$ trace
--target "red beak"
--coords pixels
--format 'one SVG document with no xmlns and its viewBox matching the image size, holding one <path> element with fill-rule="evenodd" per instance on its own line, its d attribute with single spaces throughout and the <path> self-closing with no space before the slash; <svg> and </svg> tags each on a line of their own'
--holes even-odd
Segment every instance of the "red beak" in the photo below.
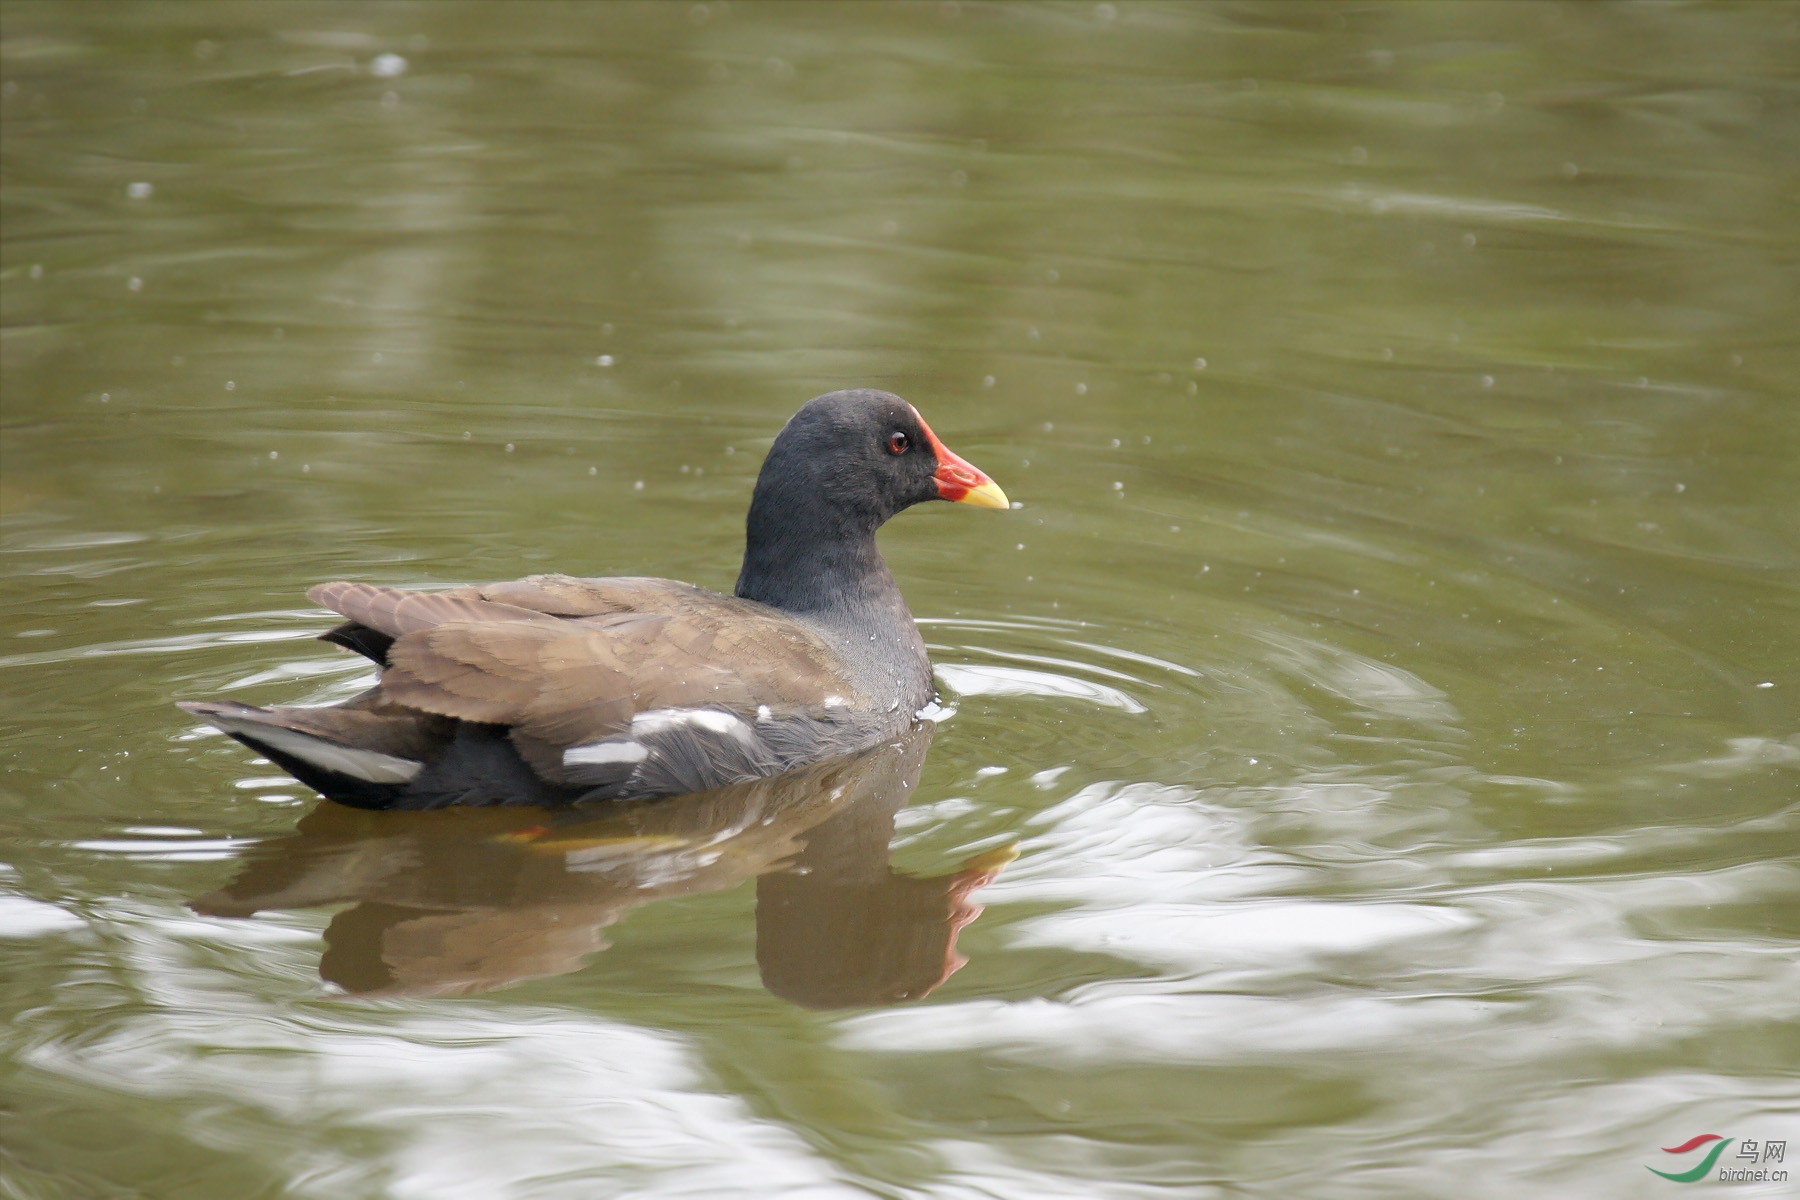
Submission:
<svg viewBox="0 0 1800 1200">
<path fill-rule="evenodd" d="M 1001 488 L 986 474 L 947 448 L 914 408 L 915 415 L 939 467 L 934 475 L 940 497 L 946 500 L 970 504 L 975 506 L 1002 509 L 1010 508 L 1010 503 Z"/>
</svg>

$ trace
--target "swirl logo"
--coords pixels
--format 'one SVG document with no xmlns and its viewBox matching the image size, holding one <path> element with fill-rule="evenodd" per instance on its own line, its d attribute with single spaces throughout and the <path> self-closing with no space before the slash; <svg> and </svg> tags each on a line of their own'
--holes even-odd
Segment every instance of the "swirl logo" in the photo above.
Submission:
<svg viewBox="0 0 1800 1200">
<path fill-rule="evenodd" d="M 1674 1172 L 1661 1171 L 1653 1167 L 1647 1168 L 1655 1174 L 1675 1182 L 1687 1183 L 1699 1180 L 1709 1173 L 1725 1148 L 1733 1140 L 1716 1134 L 1701 1134 L 1677 1146 L 1660 1148 L 1667 1154 L 1686 1154 L 1703 1145 L 1713 1143 L 1701 1161 L 1689 1170 Z"/>
</svg>

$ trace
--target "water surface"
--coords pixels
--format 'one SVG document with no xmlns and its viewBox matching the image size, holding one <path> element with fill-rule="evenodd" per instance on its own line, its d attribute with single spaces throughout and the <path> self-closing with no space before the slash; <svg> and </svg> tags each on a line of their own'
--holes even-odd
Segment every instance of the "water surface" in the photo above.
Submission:
<svg viewBox="0 0 1800 1200">
<path fill-rule="evenodd" d="M 770 1197 L 1642 1196 L 1693 1134 L 1800 1144 L 1800 431 L 1796 379 L 1800 17 L 1793 5 L 634 5 L 35 4 L 14 0 L 3 17 L 3 467 L 0 992 L 6 1189 L 24 1197 Z M 367 684 L 361 662 L 319 642 L 305 587 L 332 578 L 426 587 L 535 573 L 658 574 L 729 587 L 754 474 L 779 423 L 808 396 L 847 385 L 895 389 L 1024 507 L 1006 515 L 935 504 L 896 519 L 882 543 L 939 663 L 944 705 L 929 736 L 832 777 L 570 824 L 348 815 L 172 708 L 175 698 L 332 701 Z"/>
</svg>

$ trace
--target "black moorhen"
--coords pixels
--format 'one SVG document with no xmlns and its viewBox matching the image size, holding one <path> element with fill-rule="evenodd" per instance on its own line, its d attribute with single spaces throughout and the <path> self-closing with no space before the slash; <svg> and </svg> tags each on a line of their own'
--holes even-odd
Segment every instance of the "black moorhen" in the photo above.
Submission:
<svg viewBox="0 0 1800 1200">
<path fill-rule="evenodd" d="M 534 576 L 519 581 L 425 593 L 342 581 L 318 585 L 308 596 L 348 619 L 320 636 L 383 665 L 378 685 L 338 706 L 260 708 L 229 701 L 183 702 L 180 707 L 249 746 L 330 799 L 365 808 L 424 809 L 460 804 L 553 804 L 585 799 L 638 799 L 695 792 L 774 774 L 871 746 L 906 729 L 934 694 L 931 668 L 921 637 L 874 540 L 880 525 L 902 509 L 932 498 L 1006 509 L 1007 497 L 989 477 L 944 447 L 910 403 L 884 391 L 847 389 L 810 400 L 781 430 L 760 471 L 748 515 L 745 554 L 734 597 L 663 578 Z"/>
</svg>

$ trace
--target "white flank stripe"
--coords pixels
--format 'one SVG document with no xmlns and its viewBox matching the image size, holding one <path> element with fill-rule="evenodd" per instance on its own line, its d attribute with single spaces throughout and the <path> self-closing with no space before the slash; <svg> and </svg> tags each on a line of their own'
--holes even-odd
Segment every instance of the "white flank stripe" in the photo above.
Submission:
<svg viewBox="0 0 1800 1200">
<path fill-rule="evenodd" d="M 653 736 L 688 725 L 716 734 L 728 734 L 746 742 L 754 739 L 754 734 L 743 720 L 730 713 L 714 709 L 660 709 L 637 714 L 632 720 L 632 733 L 639 737 Z"/>
<path fill-rule="evenodd" d="M 607 741 L 572 747 L 564 751 L 562 758 L 563 766 L 595 765 L 642 762 L 648 755 L 648 749 L 640 743 L 628 741 Z"/>
</svg>

